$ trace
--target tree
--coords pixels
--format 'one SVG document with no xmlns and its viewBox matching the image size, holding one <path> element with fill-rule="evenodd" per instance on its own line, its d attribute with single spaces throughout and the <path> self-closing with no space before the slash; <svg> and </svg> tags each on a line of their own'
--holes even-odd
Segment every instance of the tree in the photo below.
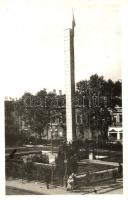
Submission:
<svg viewBox="0 0 128 200">
<path fill-rule="evenodd" d="M 99 76 L 96 74 L 95 74 L 91 76 L 89 82 L 89 86 L 90 94 L 92 95 L 96 94 L 97 96 L 99 91 L 102 95 L 103 90 L 103 86 L 105 81 L 104 82 L 104 77 L 103 76 Z"/>
<path fill-rule="evenodd" d="M 77 94 L 85 95 L 85 96 L 89 95 L 89 81 L 85 80 L 81 81 L 80 80 L 77 84 L 76 82 L 76 90 L 78 93 Z"/>
<path fill-rule="evenodd" d="M 122 93 L 122 85 L 121 81 L 116 81 L 114 84 L 114 96 L 116 96 L 121 97 Z"/>
<path fill-rule="evenodd" d="M 58 101 L 60 97 L 61 96 L 58 97 L 55 93 L 49 92 L 51 93 L 47 93 L 45 89 L 44 89 L 40 91 L 35 95 L 31 95 L 30 93 L 25 93 L 20 99 L 17 105 L 17 109 L 21 111 L 19 112 L 26 124 L 27 126 L 28 124 L 32 132 L 37 133 L 40 139 L 44 136 L 44 129 L 49 127 L 51 124 L 55 122 L 56 118 L 58 118 L 60 122 L 60 126 L 61 125 L 66 121 L 65 110 L 65 109 L 58 108 Z M 65 98 L 65 97 L 66 96 L 62 97 Z"/>
<path fill-rule="evenodd" d="M 77 85 L 77 89 L 76 94 L 77 96 L 81 96 L 85 95 L 86 99 L 86 105 L 80 109 L 79 110 L 79 114 L 83 116 L 83 123 L 84 127 L 88 127 L 91 131 L 93 135 L 94 138 L 95 136 L 95 130 L 100 130 L 101 133 L 103 137 L 106 137 L 107 133 L 107 129 L 108 127 L 111 123 L 111 118 L 109 113 L 107 109 L 108 107 L 108 103 L 109 101 L 114 104 L 112 100 L 111 102 L 110 99 L 111 100 L 116 98 L 113 98 L 114 92 L 114 82 L 111 80 L 110 79 L 107 81 L 104 80 L 103 76 L 98 76 L 97 74 L 93 74 L 87 82 L 87 80 L 78 82 Z M 110 103 L 109 106 L 112 106 Z"/>
<path fill-rule="evenodd" d="M 46 90 L 45 89 L 38 92 L 35 96 L 26 95 L 25 97 L 24 96 L 22 97 L 22 101 L 24 101 L 24 98 L 25 98 L 25 103 L 27 103 L 27 104 L 23 105 L 25 106 L 24 111 L 24 118 L 26 121 L 30 126 L 32 131 L 38 134 L 39 138 L 41 138 L 45 127 L 46 127 L 50 120 L 50 114 L 49 105 L 46 105 L 46 99 L 48 95 L 47 94 Z M 27 96 L 27 102 L 26 101 L 26 96 Z"/>
</svg>

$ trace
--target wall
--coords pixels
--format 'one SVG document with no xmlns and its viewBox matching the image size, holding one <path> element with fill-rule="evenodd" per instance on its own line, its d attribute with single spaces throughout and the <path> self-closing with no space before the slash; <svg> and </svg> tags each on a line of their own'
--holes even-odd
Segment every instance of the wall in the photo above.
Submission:
<svg viewBox="0 0 128 200">
<path fill-rule="evenodd" d="M 114 174 L 113 176 L 114 172 L 115 172 L 118 177 L 118 173 L 117 168 L 113 169 L 110 169 L 101 171 L 95 172 L 89 175 L 83 174 L 85 175 L 80 175 L 76 177 L 77 179 L 77 183 L 80 185 L 84 185 L 82 184 L 86 185 L 95 183 L 99 181 L 103 181 L 111 179 L 114 179 Z"/>
</svg>

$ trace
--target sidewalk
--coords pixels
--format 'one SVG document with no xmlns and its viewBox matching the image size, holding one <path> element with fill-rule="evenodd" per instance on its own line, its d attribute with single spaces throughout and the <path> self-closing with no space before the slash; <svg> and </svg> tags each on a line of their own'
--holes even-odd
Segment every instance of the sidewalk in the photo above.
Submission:
<svg viewBox="0 0 128 200">
<path fill-rule="evenodd" d="M 119 164 L 115 162 L 110 162 L 98 160 L 94 160 L 84 159 L 78 162 L 79 163 L 94 163 L 99 164 L 108 165 L 115 166 L 115 167 L 119 166 Z"/>
<path fill-rule="evenodd" d="M 112 180 L 101 182 L 89 187 L 85 186 L 81 187 L 78 189 L 71 191 L 66 191 L 66 188 L 62 187 L 57 187 L 50 185 L 49 189 L 47 189 L 45 184 L 44 183 L 36 182 L 30 182 L 19 180 L 7 180 L 6 183 L 6 188 L 18 189 L 24 191 L 28 191 L 29 193 L 43 195 L 79 195 L 94 194 L 98 194 L 111 193 L 111 191 L 115 191 L 115 194 L 117 189 L 117 193 L 119 189 L 120 193 L 121 193 L 123 187 L 122 178 L 119 179 L 118 178 L 116 182 L 113 182 L 113 180 Z"/>
<path fill-rule="evenodd" d="M 19 180 L 7 180 L 6 183 L 6 187 L 10 187 L 9 188 L 11 187 L 15 189 L 19 189 L 30 192 L 37 194 L 44 195 L 56 195 L 54 194 L 63 195 L 61 194 L 65 195 L 74 194 L 72 193 L 67 192 L 65 188 L 63 187 L 57 187 L 50 185 L 49 184 L 49 189 L 47 189 L 45 184 L 43 183 L 31 181 L 32 182 L 28 182 L 24 180 L 25 181 Z"/>
</svg>

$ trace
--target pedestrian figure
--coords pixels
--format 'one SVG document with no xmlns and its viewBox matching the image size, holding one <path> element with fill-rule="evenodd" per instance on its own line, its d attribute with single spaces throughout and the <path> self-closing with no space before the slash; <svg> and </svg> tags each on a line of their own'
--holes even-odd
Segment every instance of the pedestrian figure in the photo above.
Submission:
<svg viewBox="0 0 128 200">
<path fill-rule="evenodd" d="M 113 172 L 113 176 L 114 182 L 116 182 L 118 171 L 117 173 L 117 169 L 114 169 Z"/>
<path fill-rule="evenodd" d="M 88 187 L 90 184 L 90 173 L 88 169 L 86 174 L 87 180 L 86 178 L 87 182 Z"/>
<path fill-rule="evenodd" d="M 118 173 L 119 177 L 122 177 L 122 166 L 120 162 L 118 168 Z"/>
<path fill-rule="evenodd" d="M 69 190 L 73 190 L 74 188 L 74 173 L 72 173 L 69 177 L 67 181 L 67 192 Z"/>
<path fill-rule="evenodd" d="M 94 193 L 97 193 L 97 191 L 98 190 L 94 189 Z"/>
<path fill-rule="evenodd" d="M 77 183 L 76 177 L 75 173 L 72 173 L 73 183 L 73 189 L 76 187 Z"/>
<path fill-rule="evenodd" d="M 45 177 L 45 181 L 47 189 L 49 189 L 49 184 L 51 180 L 51 175 L 49 170 L 46 170 Z"/>
</svg>

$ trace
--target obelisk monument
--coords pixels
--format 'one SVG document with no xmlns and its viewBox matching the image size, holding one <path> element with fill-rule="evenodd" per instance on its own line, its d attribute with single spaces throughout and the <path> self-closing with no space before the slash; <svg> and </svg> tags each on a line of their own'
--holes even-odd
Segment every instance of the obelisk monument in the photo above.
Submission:
<svg viewBox="0 0 128 200">
<path fill-rule="evenodd" d="M 74 32 L 75 24 L 74 13 L 72 16 L 72 27 L 64 30 L 64 56 L 65 74 L 65 82 L 66 100 L 66 135 L 68 143 L 70 141 L 71 141 L 75 140 L 76 136 L 76 132 L 75 117 L 75 107 L 74 103 L 75 87 L 75 72 L 74 51 Z"/>
</svg>

